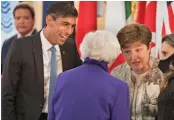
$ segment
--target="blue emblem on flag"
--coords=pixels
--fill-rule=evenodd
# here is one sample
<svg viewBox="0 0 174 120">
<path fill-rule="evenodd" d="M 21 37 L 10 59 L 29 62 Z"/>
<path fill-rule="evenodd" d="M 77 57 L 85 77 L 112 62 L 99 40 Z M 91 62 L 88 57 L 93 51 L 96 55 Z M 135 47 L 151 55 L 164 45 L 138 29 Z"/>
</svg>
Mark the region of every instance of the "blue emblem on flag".
<svg viewBox="0 0 174 120">
<path fill-rule="evenodd" d="M 11 3 L 7 1 L 2 1 L 1 4 L 1 30 L 5 32 L 6 33 L 8 33 L 12 31 L 13 29 L 13 23 L 12 18 L 13 20 L 12 16 L 13 17 L 11 14 L 12 14 L 11 7 Z"/>
</svg>

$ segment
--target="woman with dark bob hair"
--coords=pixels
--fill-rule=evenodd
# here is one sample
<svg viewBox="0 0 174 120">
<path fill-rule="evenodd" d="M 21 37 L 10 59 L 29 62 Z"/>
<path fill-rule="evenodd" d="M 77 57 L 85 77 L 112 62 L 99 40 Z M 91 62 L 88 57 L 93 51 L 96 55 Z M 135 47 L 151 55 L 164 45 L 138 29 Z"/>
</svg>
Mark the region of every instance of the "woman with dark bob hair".
<svg viewBox="0 0 174 120">
<path fill-rule="evenodd" d="M 172 34 L 166 35 L 166 36 L 162 38 L 162 60 L 160 60 L 159 65 L 159 67 L 164 74 L 164 82 L 163 82 L 161 91 L 158 98 L 158 120 L 174 120 L 174 33 Z"/>
</svg>

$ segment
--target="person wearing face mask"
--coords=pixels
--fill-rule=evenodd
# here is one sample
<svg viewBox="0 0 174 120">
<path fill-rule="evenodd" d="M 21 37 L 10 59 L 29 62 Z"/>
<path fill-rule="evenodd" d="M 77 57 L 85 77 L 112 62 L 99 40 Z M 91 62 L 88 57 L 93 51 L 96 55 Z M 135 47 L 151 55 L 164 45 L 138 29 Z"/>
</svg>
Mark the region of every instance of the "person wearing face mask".
<svg viewBox="0 0 174 120">
<path fill-rule="evenodd" d="M 130 93 L 131 115 L 131 120 L 155 120 L 155 119 L 157 112 L 157 98 L 160 92 L 160 87 L 163 80 L 163 74 L 158 67 L 159 60 L 150 56 L 151 46 L 152 33 L 148 27 L 142 24 L 127 24 L 129 25 L 125 25 L 118 33 L 117 36 L 121 49 L 126 61 L 125 63 L 120 65 L 114 69 L 111 73 L 113 76 L 118 77 L 118 78 L 127 82 L 129 87 Z"/>
<path fill-rule="evenodd" d="M 161 53 L 161 59 L 165 59 L 172 55 L 173 53 L 174 55 L 174 33 L 167 35 L 162 38 L 162 46 L 161 50 L 162 48 Z"/>
<path fill-rule="evenodd" d="M 1 85 L 2 89 L 1 97 L 2 103 L 2 120 L 47 120 L 49 105 L 56 82 L 56 78 L 60 73 L 73 68 L 80 66 L 82 62 L 78 54 L 74 40 L 68 38 L 73 32 L 76 25 L 76 21 L 78 13 L 75 7 L 68 1 L 58 1 L 50 5 L 47 10 L 46 21 L 46 27 L 35 35 L 17 39 L 14 41 L 7 55 L 5 62 Z"/>
<path fill-rule="evenodd" d="M 164 81 L 162 85 L 161 91 L 158 97 L 158 115 L 157 120 L 174 120 L 174 34 L 170 34 L 163 37 L 162 42 L 162 60 L 160 60 L 159 65 L 159 67 L 164 74 Z"/>
</svg>

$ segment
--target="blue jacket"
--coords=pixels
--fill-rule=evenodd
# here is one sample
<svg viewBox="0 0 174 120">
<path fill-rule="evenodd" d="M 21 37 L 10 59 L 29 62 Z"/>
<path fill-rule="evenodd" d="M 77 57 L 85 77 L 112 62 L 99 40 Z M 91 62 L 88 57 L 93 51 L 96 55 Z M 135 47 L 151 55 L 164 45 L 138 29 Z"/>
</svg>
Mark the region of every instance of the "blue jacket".
<svg viewBox="0 0 174 120">
<path fill-rule="evenodd" d="M 50 106 L 48 116 L 48 120 L 130 120 L 129 92 L 127 84 L 120 80 L 111 76 L 108 71 L 107 63 L 100 61 L 101 62 L 87 58 L 82 66 L 70 70 L 60 74 L 57 80 L 55 89 L 52 100 Z"/>
</svg>

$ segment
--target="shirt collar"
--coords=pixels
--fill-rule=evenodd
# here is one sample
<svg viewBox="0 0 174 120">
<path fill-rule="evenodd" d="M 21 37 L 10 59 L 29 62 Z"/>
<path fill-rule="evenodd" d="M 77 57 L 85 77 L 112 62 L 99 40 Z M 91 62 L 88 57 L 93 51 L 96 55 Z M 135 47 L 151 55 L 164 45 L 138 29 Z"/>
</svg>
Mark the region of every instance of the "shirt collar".
<svg viewBox="0 0 174 120">
<path fill-rule="evenodd" d="M 105 70 L 107 73 L 108 71 L 108 66 L 107 65 L 108 63 L 104 61 L 100 61 L 93 59 L 92 59 L 88 57 L 86 57 L 84 61 L 85 64 L 94 64 L 99 66 Z"/>
<path fill-rule="evenodd" d="M 34 27 L 29 33 L 24 36 L 26 37 L 27 36 L 31 36 L 34 30 Z M 21 38 L 22 36 L 19 32 L 17 35 L 17 38 Z"/>
<path fill-rule="evenodd" d="M 50 50 L 50 49 L 53 45 L 46 39 L 44 35 L 43 30 L 40 32 L 41 41 L 43 49 L 46 51 Z M 57 49 L 55 50 L 58 51 L 60 50 L 59 45 L 55 45 L 53 46 Z"/>
</svg>

